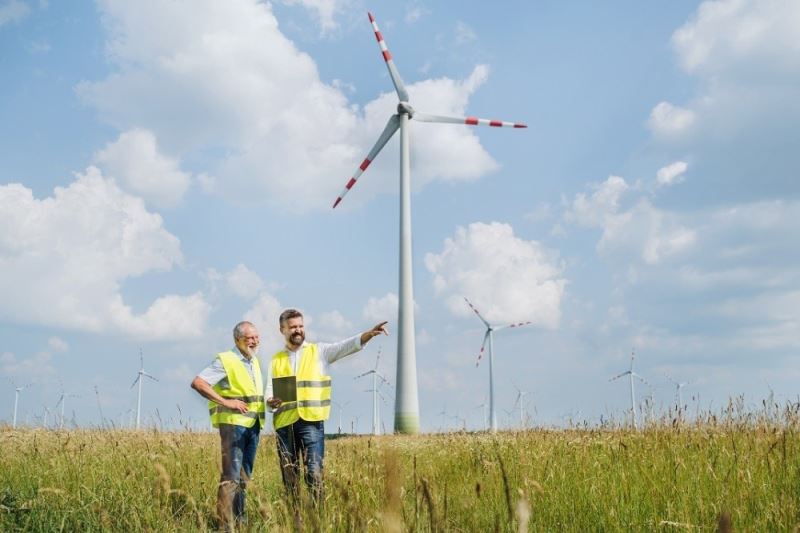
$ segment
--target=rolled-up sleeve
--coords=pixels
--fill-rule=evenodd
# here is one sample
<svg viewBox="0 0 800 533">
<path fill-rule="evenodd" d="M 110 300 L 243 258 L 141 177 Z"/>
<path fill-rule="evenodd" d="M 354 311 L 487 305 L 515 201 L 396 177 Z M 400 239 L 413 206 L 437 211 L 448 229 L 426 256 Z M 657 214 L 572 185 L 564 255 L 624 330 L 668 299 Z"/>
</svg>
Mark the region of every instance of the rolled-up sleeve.
<svg viewBox="0 0 800 533">
<path fill-rule="evenodd" d="M 321 353 L 322 358 L 329 364 L 361 350 L 361 334 L 357 334 L 357 335 L 336 343 L 318 343 L 318 347 Z"/>
<path fill-rule="evenodd" d="M 197 376 L 206 381 L 209 385 L 214 386 L 227 377 L 227 374 L 220 359 L 218 357 L 213 360 L 211 364 L 201 371 Z"/>
</svg>

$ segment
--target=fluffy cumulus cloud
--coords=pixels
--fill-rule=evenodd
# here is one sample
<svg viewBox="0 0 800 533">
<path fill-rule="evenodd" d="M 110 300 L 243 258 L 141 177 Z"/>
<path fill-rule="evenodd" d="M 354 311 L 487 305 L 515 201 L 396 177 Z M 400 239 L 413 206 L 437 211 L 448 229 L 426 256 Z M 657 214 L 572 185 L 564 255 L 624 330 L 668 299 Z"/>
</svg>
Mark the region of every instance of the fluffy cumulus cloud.
<svg viewBox="0 0 800 533">
<path fill-rule="evenodd" d="M 623 196 L 632 189 L 623 178 L 618 176 L 612 176 L 600 184 L 591 184 L 587 187 L 593 190 L 592 194 L 578 193 L 564 213 L 563 218 L 566 222 L 587 228 L 602 228 L 602 236 L 597 246 L 599 252 L 606 255 L 622 255 L 625 261 L 642 262 L 649 264 L 655 264 L 693 245 L 696 237 L 695 232 L 681 222 L 680 217 L 655 207 L 648 198 L 640 197 L 634 201 L 634 206 L 627 208 L 623 208 Z M 685 170 L 685 163 L 678 162 L 659 171 L 659 182 L 662 178 L 669 177 L 674 180 Z"/>
<path fill-rule="evenodd" d="M 619 209 L 621 196 L 630 188 L 622 177 L 616 176 L 610 176 L 606 181 L 599 185 L 589 185 L 595 191 L 589 195 L 585 193 L 578 193 L 575 197 L 570 208 L 565 213 L 564 218 L 567 222 L 571 222 L 584 227 L 592 227 L 600 225 L 610 216 L 616 214 Z"/>
<path fill-rule="evenodd" d="M 684 178 L 684 174 L 688 167 L 687 163 L 683 161 L 676 161 L 658 170 L 657 175 L 657 186 L 670 186 L 681 182 Z"/>
<path fill-rule="evenodd" d="M 342 9 L 348 0 L 281 0 L 283 4 L 292 5 L 300 5 L 309 10 L 314 14 L 320 27 L 321 34 L 326 34 L 336 29 L 339 26 L 335 19 L 336 14 Z"/>
<path fill-rule="evenodd" d="M 673 33 L 672 42 L 680 66 L 696 79 L 697 93 L 686 102 L 660 102 L 652 110 L 648 123 L 661 147 L 692 153 L 703 181 L 694 199 L 741 201 L 745 198 L 767 199 L 799 195 L 800 189 L 796 185 L 796 170 L 800 164 L 800 153 L 795 148 L 800 142 L 797 124 L 800 119 L 800 3 L 789 0 L 715 0 L 703 2 L 691 18 Z"/>
<path fill-rule="evenodd" d="M 250 299 L 256 297 L 265 287 L 265 283 L 258 274 L 249 269 L 244 264 L 239 264 L 230 272 L 225 277 L 228 286 L 232 292 L 242 298 Z"/>
<path fill-rule="evenodd" d="M 399 299 L 397 294 L 391 292 L 379 298 L 370 297 L 362 310 L 362 317 L 372 325 L 382 321 L 388 321 L 393 324 L 397 324 L 397 320 L 399 304 Z"/>
<path fill-rule="evenodd" d="M 444 298 L 449 309 L 456 315 L 467 316 L 472 312 L 463 300 L 468 297 L 488 321 L 498 324 L 531 320 L 536 325 L 553 328 L 558 326 L 561 315 L 561 305 L 567 280 L 562 277 L 562 268 L 557 257 L 536 241 L 528 241 L 515 236 L 511 226 L 497 222 L 470 224 L 467 228 L 459 227 L 453 237 L 446 239 L 441 252 L 427 254 L 425 260 L 426 267 L 433 274 L 435 291 Z"/>
<path fill-rule="evenodd" d="M 123 280 L 156 271 L 168 270 L 181 260 L 179 241 L 164 228 L 161 217 L 146 210 L 142 201 L 122 191 L 95 168 L 91 167 L 67 187 L 57 187 L 52 196 L 41 200 L 34 197 L 31 190 L 19 184 L 0 186 L 0 263 L 4 274 L 0 279 L 0 290 L 5 296 L 0 304 L 0 315 L 5 321 L 30 323 L 92 331 L 116 331 L 142 338 L 179 338 L 200 335 L 211 309 L 200 293 L 187 296 L 165 295 L 158 298 L 142 313 L 137 314 L 124 302 L 120 291 Z"/>
<path fill-rule="evenodd" d="M 259 329 L 262 350 L 266 350 L 261 354 L 268 356 L 272 354 L 271 350 L 284 345 L 284 340 L 279 330 L 278 319 L 284 308 L 278 300 L 267 291 L 263 291 L 258 296 L 251 307 L 242 315 L 242 320 L 246 320 L 251 322 Z M 305 323 L 307 327 L 310 322 L 307 317 Z"/>
<path fill-rule="evenodd" d="M 154 133 L 160 150 L 180 158 L 198 157 L 208 161 L 208 171 L 216 179 L 203 181 L 204 190 L 241 197 L 241 189 L 246 189 L 250 198 L 281 205 L 288 200 L 298 209 L 328 208 L 367 153 L 396 107 L 396 96 L 388 91 L 360 109 L 350 104 L 338 86 L 321 82 L 314 60 L 283 35 L 269 4 L 252 0 L 232 0 L 223 4 L 212 0 L 178 1 L 174 2 L 102 0 L 98 3 L 108 30 L 107 51 L 114 72 L 103 80 L 82 82 L 77 89 L 80 96 L 110 122 L 124 131 L 137 127 Z M 414 124 L 412 157 L 415 165 L 415 187 L 435 179 L 475 179 L 498 167 L 481 145 L 474 129 L 453 125 Z M 408 85 L 414 106 L 435 114 L 463 115 L 470 96 L 486 80 L 488 70 L 480 65 L 466 80 L 435 79 Z M 394 139 L 381 155 L 346 204 L 361 203 L 377 192 L 396 190 L 397 145 Z M 377 77 L 383 71 L 379 55 L 373 66 Z"/>
<path fill-rule="evenodd" d="M 180 170 L 178 160 L 159 153 L 155 136 L 152 132 L 141 129 L 132 129 L 121 134 L 115 142 L 110 143 L 95 155 L 95 163 L 105 175 L 115 179 L 119 185 L 159 207 L 171 207 L 178 203 L 190 185 L 190 175 Z"/>
</svg>

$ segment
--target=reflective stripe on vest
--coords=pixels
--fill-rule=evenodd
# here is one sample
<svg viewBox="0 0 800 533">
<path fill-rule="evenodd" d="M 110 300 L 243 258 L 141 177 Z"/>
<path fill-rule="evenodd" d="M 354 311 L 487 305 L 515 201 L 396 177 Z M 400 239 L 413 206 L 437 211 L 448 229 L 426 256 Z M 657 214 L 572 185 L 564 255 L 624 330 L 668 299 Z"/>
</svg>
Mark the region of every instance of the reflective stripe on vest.
<svg viewBox="0 0 800 533">
<path fill-rule="evenodd" d="M 252 376 L 238 354 L 230 351 L 217 354 L 225 370 L 227 378 L 214 386 L 213 388 L 222 398 L 239 400 L 247 403 L 249 411 L 244 414 L 235 409 L 227 408 L 210 400 L 208 406 L 213 427 L 219 427 L 219 424 L 228 424 L 248 427 L 252 427 L 258 420 L 263 428 L 265 420 L 265 405 L 263 397 L 263 387 L 259 362 L 256 357 L 251 358 L 253 371 Z M 221 384 L 227 382 L 227 388 L 223 388 Z"/>
<path fill-rule="evenodd" d="M 296 378 L 297 401 L 285 402 L 273 412 L 273 425 L 276 429 L 290 425 L 300 418 L 307 421 L 320 421 L 329 419 L 331 399 L 331 377 L 321 374 L 320 369 L 319 351 L 317 344 L 305 344 L 299 356 L 298 368 Z M 288 354 L 285 350 L 274 354 L 272 361 L 272 376 L 276 378 L 294 375 Z"/>
</svg>

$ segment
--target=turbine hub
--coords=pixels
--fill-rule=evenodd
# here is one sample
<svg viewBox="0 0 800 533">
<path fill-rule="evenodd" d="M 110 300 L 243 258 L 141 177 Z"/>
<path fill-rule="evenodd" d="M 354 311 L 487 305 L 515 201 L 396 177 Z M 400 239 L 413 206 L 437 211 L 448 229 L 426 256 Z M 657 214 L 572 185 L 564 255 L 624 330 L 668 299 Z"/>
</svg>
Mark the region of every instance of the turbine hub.
<svg viewBox="0 0 800 533">
<path fill-rule="evenodd" d="M 414 112 L 415 112 L 412 106 L 406 102 L 398 102 L 397 110 L 398 114 L 407 114 L 409 118 L 413 118 Z"/>
</svg>

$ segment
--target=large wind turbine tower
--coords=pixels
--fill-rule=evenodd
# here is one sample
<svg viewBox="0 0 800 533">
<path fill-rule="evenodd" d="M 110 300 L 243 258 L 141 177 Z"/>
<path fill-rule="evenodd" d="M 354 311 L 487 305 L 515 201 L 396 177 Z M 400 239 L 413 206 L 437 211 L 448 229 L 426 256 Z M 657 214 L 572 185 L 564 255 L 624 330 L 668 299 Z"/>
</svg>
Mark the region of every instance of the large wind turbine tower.
<svg viewBox="0 0 800 533">
<path fill-rule="evenodd" d="M 410 187 L 410 154 L 409 123 L 412 119 L 423 122 L 475 125 L 484 125 L 496 127 L 526 128 L 523 124 L 468 117 L 452 117 L 433 115 L 417 112 L 409 103 L 409 96 L 373 15 L 368 15 L 399 100 L 396 114 L 392 115 L 377 141 L 334 203 L 334 208 L 338 205 L 396 131 L 400 129 L 400 222 L 398 340 L 394 430 L 399 433 L 419 433 L 419 415 L 415 344 L 414 307 L 412 271 Z"/>
</svg>

